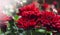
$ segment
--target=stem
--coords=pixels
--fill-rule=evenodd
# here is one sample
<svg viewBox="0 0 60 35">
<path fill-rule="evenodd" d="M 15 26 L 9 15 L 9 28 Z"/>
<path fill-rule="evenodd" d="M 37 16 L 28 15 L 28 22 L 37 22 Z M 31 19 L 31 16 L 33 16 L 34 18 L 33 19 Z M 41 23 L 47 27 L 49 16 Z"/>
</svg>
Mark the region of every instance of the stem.
<svg viewBox="0 0 60 35">
<path fill-rule="evenodd" d="M 47 33 L 44 34 L 47 35 Z"/>
<path fill-rule="evenodd" d="M 16 32 L 14 28 L 12 27 L 16 26 L 14 24 L 14 20 L 13 19 L 9 21 L 10 26 L 9 27 L 12 35 L 16 35 L 15 32 Z"/>
<path fill-rule="evenodd" d="M 1 28 L 0 30 L 0 35 L 1 33 Z"/>
<path fill-rule="evenodd" d="M 32 30 L 26 30 L 24 35 L 32 35 Z"/>
<path fill-rule="evenodd" d="M 31 31 L 31 35 L 32 35 L 32 29 Z"/>
<path fill-rule="evenodd" d="M 27 31 L 25 31 L 24 30 L 23 35 L 27 35 Z"/>
<path fill-rule="evenodd" d="M 50 35 L 53 35 L 51 32 Z"/>
<path fill-rule="evenodd" d="M 47 31 L 45 31 L 45 35 L 47 35 Z"/>
</svg>

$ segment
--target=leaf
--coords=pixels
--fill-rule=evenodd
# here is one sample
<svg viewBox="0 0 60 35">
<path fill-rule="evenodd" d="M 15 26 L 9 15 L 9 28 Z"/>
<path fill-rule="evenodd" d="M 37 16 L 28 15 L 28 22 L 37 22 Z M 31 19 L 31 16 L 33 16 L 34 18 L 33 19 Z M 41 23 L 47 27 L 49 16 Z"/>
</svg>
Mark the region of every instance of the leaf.
<svg viewBox="0 0 60 35">
<path fill-rule="evenodd" d="M 51 31 L 47 31 L 47 35 L 48 34 L 52 35 L 52 32 Z"/>
<path fill-rule="evenodd" d="M 44 33 L 47 31 L 43 29 L 39 29 L 35 31 L 39 32 Z"/>
<path fill-rule="evenodd" d="M 51 31 L 47 31 L 47 33 L 53 33 Z"/>
<path fill-rule="evenodd" d="M 17 16 L 16 14 L 13 19 L 16 20 L 20 19 L 19 18 L 18 14 Z"/>
</svg>

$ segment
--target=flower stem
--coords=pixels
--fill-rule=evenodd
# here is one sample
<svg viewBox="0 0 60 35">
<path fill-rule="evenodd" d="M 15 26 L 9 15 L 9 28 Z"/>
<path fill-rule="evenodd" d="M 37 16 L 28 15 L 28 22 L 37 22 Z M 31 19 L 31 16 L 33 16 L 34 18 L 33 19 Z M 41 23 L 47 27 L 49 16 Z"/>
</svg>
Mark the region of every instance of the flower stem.
<svg viewBox="0 0 60 35">
<path fill-rule="evenodd" d="M 0 30 L 0 35 L 1 33 L 1 28 Z"/>
<path fill-rule="evenodd" d="M 32 29 L 31 31 L 31 35 L 32 35 Z"/>
</svg>

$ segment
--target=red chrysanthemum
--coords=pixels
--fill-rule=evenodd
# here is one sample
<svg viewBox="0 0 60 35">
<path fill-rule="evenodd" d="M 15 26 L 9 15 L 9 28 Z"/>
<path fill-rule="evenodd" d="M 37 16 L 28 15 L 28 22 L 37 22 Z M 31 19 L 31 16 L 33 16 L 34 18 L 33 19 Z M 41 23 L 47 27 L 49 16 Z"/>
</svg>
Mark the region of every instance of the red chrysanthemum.
<svg viewBox="0 0 60 35">
<path fill-rule="evenodd" d="M 45 14 L 45 19 L 48 20 L 53 20 L 53 19 L 55 16 L 56 15 L 52 12 L 45 12 L 44 16 Z"/>
<path fill-rule="evenodd" d="M 19 12 L 18 15 L 23 17 L 19 18 L 19 20 L 17 22 L 17 26 L 20 28 L 26 29 L 35 28 L 39 28 L 41 24 L 44 28 L 45 27 L 48 29 L 53 28 L 57 30 L 59 30 L 60 28 L 60 16 L 55 14 L 56 13 L 46 11 L 42 12 L 40 12 L 40 11 L 34 4 L 30 4 L 30 5 L 23 6 L 22 8 L 19 8 Z M 45 8 L 49 6 L 50 5 L 46 4 L 44 6 Z"/>
<path fill-rule="evenodd" d="M 56 15 L 53 20 L 51 26 L 52 24 L 52 28 L 53 27 L 57 30 L 59 31 L 60 27 L 60 15 Z"/>
<path fill-rule="evenodd" d="M 44 2 L 43 7 L 45 9 L 49 7 L 49 4 L 45 3 Z"/>
<path fill-rule="evenodd" d="M 17 25 L 19 28 L 27 29 L 32 28 L 34 28 L 36 26 L 36 22 L 33 20 L 28 20 L 24 18 L 20 18 L 17 22 L 18 22 Z"/>
<path fill-rule="evenodd" d="M 32 3 L 32 4 L 27 5 L 20 8 L 19 7 L 19 11 L 18 15 L 24 16 L 26 16 L 28 14 L 35 14 L 39 12 L 39 9 L 35 6 L 36 5 Z M 23 14 L 24 14 L 25 15 L 23 15 Z"/>
</svg>

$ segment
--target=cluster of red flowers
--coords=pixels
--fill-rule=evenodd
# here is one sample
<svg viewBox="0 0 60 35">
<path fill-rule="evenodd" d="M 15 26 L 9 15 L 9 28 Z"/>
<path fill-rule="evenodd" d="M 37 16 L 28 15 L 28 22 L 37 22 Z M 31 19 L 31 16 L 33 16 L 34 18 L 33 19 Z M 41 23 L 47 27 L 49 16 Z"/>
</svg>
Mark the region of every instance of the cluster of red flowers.
<svg viewBox="0 0 60 35">
<path fill-rule="evenodd" d="M 29 29 L 29 28 L 33 28 L 37 27 L 37 25 L 36 21 L 39 15 L 40 15 L 40 11 L 34 4 L 30 4 L 30 5 L 25 6 L 21 8 L 19 8 L 20 13 L 19 11 L 18 15 L 23 17 L 19 19 L 18 22 L 17 26 L 20 28 Z"/>
<path fill-rule="evenodd" d="M 28 29 L 29 28 L 33 28 L 40 27 L 41 24 L 42 26 L 50 29 L 51 27 L 57 30 L 59 30 L 60 28 L 60 16 L 55 14 L 56 13 L 51 12 L 47 12 L 47 11 L 42 12 L 38 9 L 40 8 L 38 8 L 33 4 L 29 4 L 31 5 L 27 5 L 21 8 L 19 8 L 19 12 L 18 15 L 23 17 L 19 18 L 20 19 L 16 22 L 18 22 L 17 25 L 19 28 Z"/>
</svg>

